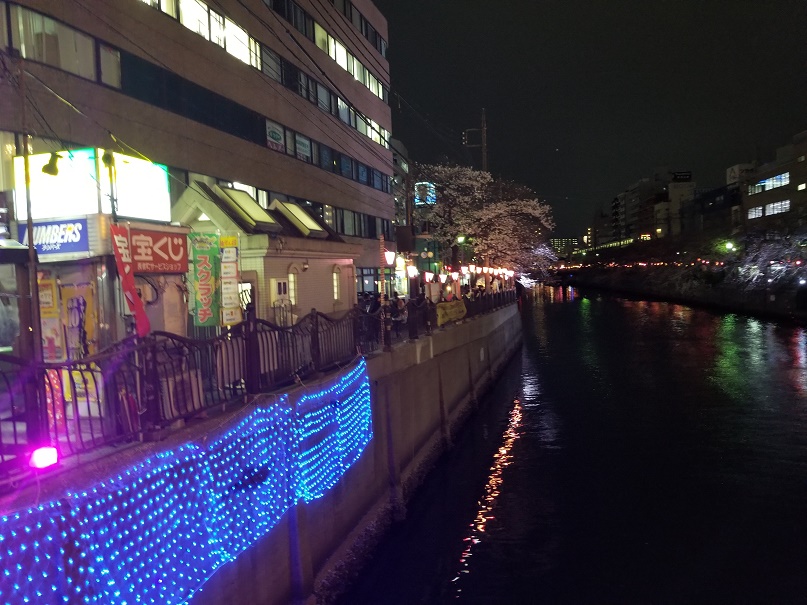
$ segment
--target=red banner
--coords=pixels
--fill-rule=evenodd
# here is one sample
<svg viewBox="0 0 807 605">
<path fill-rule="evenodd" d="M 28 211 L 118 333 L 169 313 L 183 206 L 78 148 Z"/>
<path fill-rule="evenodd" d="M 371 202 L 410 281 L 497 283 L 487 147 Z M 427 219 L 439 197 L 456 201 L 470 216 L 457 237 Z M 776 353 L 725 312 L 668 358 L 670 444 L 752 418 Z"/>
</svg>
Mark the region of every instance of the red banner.
<svg viewBox="0 0 807 605">
<path fill-rule="evenodd" d="M 145 311 L 145 307 L 142 300 L 138 294 L 134 279 L 134 274 L 128 229 L 119 225 L 110 225 L 114 253 L 123 291 L 128 307 L 135 318 L 137 335 L 144 338 L 150 331 L 150 323 Z"/>
<path fill-rule="evenodd" d="M 129 239 L 134 272 L 138 274 L 149 273 L 166 273 L 183 274 L 188 272 L 188 257 L 187 236 L 183 233 L 168 233 L 159 231 L 131 228 Z"/>
</svg>

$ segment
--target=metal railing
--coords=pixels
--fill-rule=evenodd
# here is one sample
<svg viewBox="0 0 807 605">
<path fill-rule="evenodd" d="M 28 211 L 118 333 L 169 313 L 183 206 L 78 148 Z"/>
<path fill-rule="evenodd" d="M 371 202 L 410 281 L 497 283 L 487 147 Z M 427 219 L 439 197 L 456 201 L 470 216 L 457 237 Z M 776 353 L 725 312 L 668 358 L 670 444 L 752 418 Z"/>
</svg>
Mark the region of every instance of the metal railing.
<svg viewBox="0 0 807 605">
<path fill-rule="evenodd" d="M 424 299 L 410 301 L 394 320 L 388 304 L 370 312 L 357 307 L 335 318 L 313 310 L 290 328 L 252 317 L 214 337 L 200 340 L 157 331 L 144 338 L 128 338 L 97 354 L 76 361 L 32 364 L 8 355 L 0 355 L 0 487 L 12 483 L 27 471 L 28 457 L 35 446 L 54 445 L 62 457 L 147 438 L 151 434 L 254 393 L 269 392 L 350 361 L 357 356 L 390 349 L 393 344 L 431 334 L 437 327 L 438 305 Z M 506 291 L 463 302 L 466 310 L 461 320 L 515 302 L 515 291 Z"/>
</svg>

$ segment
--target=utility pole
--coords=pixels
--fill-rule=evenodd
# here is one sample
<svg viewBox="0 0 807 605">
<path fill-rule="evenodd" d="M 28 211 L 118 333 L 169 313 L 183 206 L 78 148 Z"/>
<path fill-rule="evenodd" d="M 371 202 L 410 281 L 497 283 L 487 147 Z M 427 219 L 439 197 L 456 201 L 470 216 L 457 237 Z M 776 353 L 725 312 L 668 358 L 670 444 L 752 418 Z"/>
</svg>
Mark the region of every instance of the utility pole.
<svg viewBox="0 0 807 605">
<path fill-rule="evenodd" d="M 482 171 L 486 172 L 488 171 L 487 150 L 487 136 L 486 113 L 485 108 L 482 108 L 481 128 L 467 129 L 463 131 L 463 146 L 467 148 L 481 148 L 481 153 Z M 470 144 L 468 136 L 469 133 L 475 133 L 478 132 L 481 134 L 481 144 Z"/>
<path fill-rule="evenodd" d="M 42 350 L 37 261 L 32 213 L 32 204 L 30 191 L 29 138 L 27 119 L 27 104 L 25 80 L 26 76 L 23 58 L 18 58 L 19 73 L 18 86 L 21 102 L 22 144 L 27 215 L 28 275 L 28 293 L 29 307 L 21 315 L 21 319 L 26 319 L 31 323 L 26 326 L 25 321 L 21 321 L 20 332 L 22 346 L 25 350 L 27 361 L 37 366 L 43 362 Z M 35 443 L 42 439 L 47 421 L 40 403 L 45 400 L 40 398 L 39 384 L 28 385 L 26 408 L 27 436 Z M 35 380 L 40 375 L 34 371 Z"/>
</svg>

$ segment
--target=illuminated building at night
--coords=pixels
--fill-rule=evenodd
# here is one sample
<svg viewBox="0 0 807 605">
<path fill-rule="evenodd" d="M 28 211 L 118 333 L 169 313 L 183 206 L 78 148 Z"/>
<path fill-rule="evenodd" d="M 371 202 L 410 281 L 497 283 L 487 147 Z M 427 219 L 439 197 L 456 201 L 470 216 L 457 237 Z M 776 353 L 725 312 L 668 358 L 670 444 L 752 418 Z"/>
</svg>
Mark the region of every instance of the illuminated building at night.
<svg viewBox="0 0 807 605">
<path fill-rule="evenodd" d="M 118 281 L 110 224 L 126 226 L 125 242 L 133 256 L 136 284 L 153 328 L 187 334 L 195 323 L 194 256 L 191 233 L 215 234 L 238 251 L 237 286 L 212 310 L 213 324 L 231 323 L 242 318 L 242 308 L 251 300 L 259 316 L 285 324 L 315 308 L 326 313 L 345 311 L 356 302 L 356 273 L 379 265 L 379 237 L 392 241 L 394 216 L 386 21 L 372 3 L 361 0 L 303 4 L 290 0 L 77 0 L 0 2 L 0 191 L 6 236 L 25 240 L 28 195 L 44 289 L 56 295 L 42 322 L 55 334 L 51 359 L 64 358 L 69 345 L 63 338 L 69 300 L 81 300 L 89 329 L 82 354 L 92 353 L 123 337 L 129 327 Z M 30 184 L 26 188 L 23 132 L 30 133 L 27 148 Z"/>
</svg>

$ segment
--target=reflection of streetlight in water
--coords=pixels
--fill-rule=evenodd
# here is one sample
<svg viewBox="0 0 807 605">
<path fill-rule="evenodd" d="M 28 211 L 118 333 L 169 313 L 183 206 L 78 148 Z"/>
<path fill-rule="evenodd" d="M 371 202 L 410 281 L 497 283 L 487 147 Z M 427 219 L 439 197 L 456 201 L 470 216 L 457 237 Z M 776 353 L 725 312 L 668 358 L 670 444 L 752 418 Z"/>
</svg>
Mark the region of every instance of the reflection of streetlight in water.
<svg viewBox="0 0 807 605">
<path fill-rule="evenodd" d="M 460 557 L 461 568 L 451 582 L 457 583 L 464 574 L 470 573 L 468 567 L 473 547 L 482 541 L 482 537 L 487 529 L 488 522 L 495 519 L 492 513 L 500 494 L 500 489 L 503 482 L 503 470 L 512 463 L 513 457 L 511 451 L 515 442 L 521 435 L 520 431 L 522 422 L 522 406 L 520 400 L 516 399 L 509 415 L 509 421 L 503 436 L 502 443 L 493 458 L 491 473 L 485 486 L 484 496 L 478 501 L 479 508 L 473 521 L 470 525 L 471 530 L 468 536 L 464 538 L 465 547 Z M 461 587 L 457 584 L 456 589 L 457 593 L 461 592 Z"/>
</svg>

